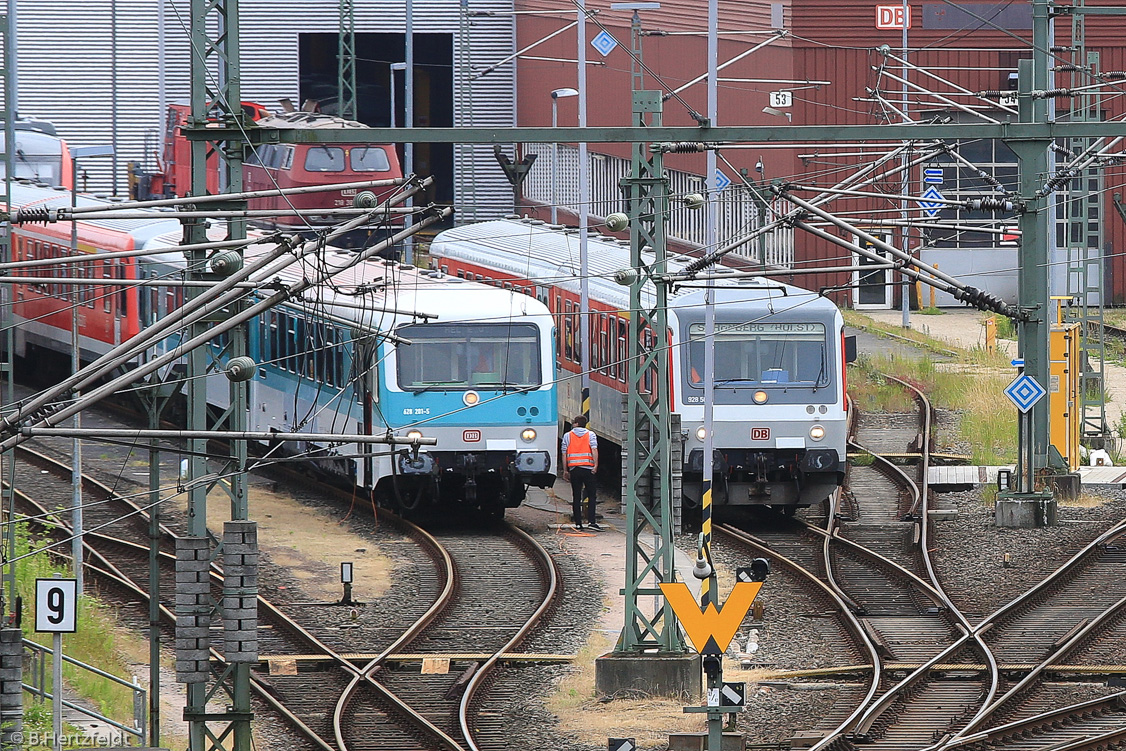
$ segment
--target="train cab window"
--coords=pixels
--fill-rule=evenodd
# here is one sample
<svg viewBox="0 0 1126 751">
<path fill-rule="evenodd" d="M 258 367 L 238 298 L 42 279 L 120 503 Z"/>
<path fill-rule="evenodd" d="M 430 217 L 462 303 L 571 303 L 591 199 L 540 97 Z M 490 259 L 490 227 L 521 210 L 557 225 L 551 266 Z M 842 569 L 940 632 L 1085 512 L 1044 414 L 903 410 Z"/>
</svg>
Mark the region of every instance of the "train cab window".
<svg viewBox="0 0 1126 751">
<path fill-rule="evenodd" d="M 310 146 L 306 154 L 304 167 L 307 172 L 341 172 L 345 170 L 345 156 L 344 149 L 339 146 Z"/>
<path fill-rule="evenodd" d="M 717 326 L 715 341 L 715 379 L 717 385 L 792 386 L 824 387 L 829 384 L 830 372 L 827 360 L 825 326 L 819 323 L 758 323 Z M 689 328 L 689 336 L 692 341 L 688 351 L 689 371 L 703 372 L 703 324 L 693 323 Z M 699 388 L 703 379 L 690 379 L 690 385 Z"/>
<path fill-rule="evenodd" d="M 349 150 L 350 166 L 353 171 L 360 172 L 386 172 L 392 169 L 386 152 L 382 147 L 372 146 L 354 146 Z"/>
<path fill-rule="evenodd" d="M 539 386 L 541 382 L 539 334 L 537 328 L 530 324 L 447 324 L 427 323 L 400 327 L 396 333 L 412 341 L 412 346 L 397 349 L 398 382 L 401 389 L 414 391 L 441 389 L 457 390 Z"/>
<path fill-rule="evenodd" d="M 279 168 L 283 170 L 288 170 L 292 168 L 293 161 L 294 157 L 295 147 L 291 146 L 283 146 L 280 158 Z"/>
</svg>

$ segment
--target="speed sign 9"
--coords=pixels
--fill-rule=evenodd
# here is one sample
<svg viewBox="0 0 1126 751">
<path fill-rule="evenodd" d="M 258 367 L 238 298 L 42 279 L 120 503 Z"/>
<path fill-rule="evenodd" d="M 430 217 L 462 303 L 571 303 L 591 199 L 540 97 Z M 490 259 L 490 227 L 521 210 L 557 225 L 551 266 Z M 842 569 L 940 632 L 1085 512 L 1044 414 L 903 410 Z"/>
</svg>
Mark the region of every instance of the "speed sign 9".
<svg viewBox="0 0 1126 751">
<path fill-rule="evenodd" d="M 77 583 L 76 579 L 38 578 L 36 584 L 35 632 L 43 632 L 72 633 L 76 631 Z"/>
</svg>

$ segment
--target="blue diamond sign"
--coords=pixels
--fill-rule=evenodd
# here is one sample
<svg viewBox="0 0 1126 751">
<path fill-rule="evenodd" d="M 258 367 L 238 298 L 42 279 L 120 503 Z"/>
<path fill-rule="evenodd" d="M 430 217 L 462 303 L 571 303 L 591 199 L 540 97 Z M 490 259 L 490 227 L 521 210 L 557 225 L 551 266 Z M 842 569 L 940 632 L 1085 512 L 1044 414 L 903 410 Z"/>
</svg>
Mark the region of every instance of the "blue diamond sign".
<svg viewBox="0 0 1126 751">
<path fill-rule="evenodd" d="M 923 193 L 921 198 L 917 202 L 927 215 L 934 218 L 944 206 L 944 198 L 940 191 L 935 185 L 931 184 L 927 188 Z"/>
<path fill-rule="evenodd" d="M 731 179 L 727 177 L 723 171 L 717 168 L 715 175 L 715 183 L 717 191 L 722 191 L 728 187 L 731 183 Z"/>
<path fill-rule="evenodd" d="M 1031 376 L 1027 374 L 1020 374 L 1004 391 L 1005 395 L 1013 402 L 1022 413 L 1027 413 L 1046 393 L 1045 389 Z"/>
<path fill-rule="evenodd" d="M 604 57 L 608 55 L 618 44 L 614 37 L 606 31 L 602 29 L 591 41 L 591 45 Z"/>
</svg>

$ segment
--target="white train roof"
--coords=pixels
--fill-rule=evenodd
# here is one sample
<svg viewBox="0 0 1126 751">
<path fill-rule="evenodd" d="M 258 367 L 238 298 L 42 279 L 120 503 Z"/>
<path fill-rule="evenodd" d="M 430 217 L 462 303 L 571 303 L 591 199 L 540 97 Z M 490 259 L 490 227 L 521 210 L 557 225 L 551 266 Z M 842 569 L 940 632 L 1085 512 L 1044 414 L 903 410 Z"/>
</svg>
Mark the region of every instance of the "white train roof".
<svg viewBox="0 0 1126 751">
<path fill-rule="evenodd" d="M 354 253 L 330 247 L 293 264 L 271 277 L 291 285 L 317 274 L 325 265 L 345 269 L 335 275 L 331 283 L 307 291 L 302 299 L 286 303 L 313 313 L 322 311 L 339 320 L 384 330 L 415 319 L 411 311 L 421 313 L 438 322 L 470 321 L 474 322 L 509 321 L 530 316 L 550 315 L 545 305 L 525 295 L 403 264 L 374 259 L 345 268 L 356 259 Z M 168 253 L 145 257 L 146 261 L 166 264 L 175 268 L 183 268 L 186 260 L 177 250 L 184 230 L 173 212 L 138 209 L 139 218 L 112 220 L 96 219 L 82 220 L 87 224 L 128 234 L 134 239 L 134 248 L 149 250 L 168 248 Z M 30 206 L 70 207 L 71 193 L 25 182 L 12 185 L 12 208 L 22 208 Z M 246 263 L 263 256 L 277 246 L 272 242 L 252 242 L 245 250 Z M 76 198 L 77 206 L 111 205 L 115 202 L 79 194 Z M 408 312 L 398 315 L 377 312 L 375 308 L 392 308 Z M 221 227 L 217 226 L 209 234 L 211 240 L 221 240 Z M 365 287 L 372 291 L 354 294 Z"/>
<path fill-rule="evenodd" d="M 183 233 L 181 225 L 172 211 L 136 210 L 139 214 L 137 219 L 100 219 L 95 216 L 83 220 L 87 225 L 131 235 L 136 248 L 145 248 L 148 243 L 158 236 L 173 233 L 178 236 Z M 26 181 L 17 181 L 11 185 L 11 205 L 14 209 L 35 206 L 54 208 L 71 207 L 71 192 L 63 188 L 48 187 Z M 103 206 L 110 207 L 117 201 L 78 193 L 75 197 L 75 205 L 79 207 Z"/>
<path fill-rule="evenodd" d="M 333 276 L 332 282 L 307 290 L 301 298 L 289 301 L 287 305 L 312 312 L 323 312 L 338 320 L 385 331 L 400 324 L 427 320 L 439 323 L 462 322 L 510 322 L 535 316 L 549 316 L 549 311 L 541 302 L 525 295 L 409 265 L 380 259 L 370 260 L 345 268 L 356 256 L 351 252 L 329 248 L 323 252 L 290 265 L 276 276 L 283 282 L 292 285 L 327 267 L 344 269 Z M 248 262 L 270 250 L 272 243 L 249 246 L 246 255 Z M 386 312 L 388 308 L 399 312 Z"/>
<path fill-rule="evenodd" d="M 455 258 L 498 270 L 535 284 L 550 284 L 576 294 L 580 293 L 579 231 L 575 228 L 563 228 L 528 219 L 506 219 L 464 225 L 438 233 L 429 251 L 434 258 Z M 746 305 L 759 306 L 778 313 L 801 305 L 809 310 L 836 311 L 836 306 L 831 301 L 808 290 L 779 282 L 766 277 L 743 277 L 712 282 L 717 306 Z M 619 310 L 629 308 L 629 288 L 613 281 L 614 273 L 629 267 L 630 250 L 627 242 L 590 231 L 588 238 L 588 289 L 591 297 Z M 668 296 L 670 312 L 704 305 L 703 282 L 678 286 Z M 666 271 L 681 271 L 693 259 L 680 255 L 669 255 Z M 644 292 L 646 304 L 652 304 L 653 287 L 647 284 Z M 733 270 L 720 266 L 710 270 L 714 274 Z M 645 256 L 652 258 L 651 250 Z"/>
</svg>

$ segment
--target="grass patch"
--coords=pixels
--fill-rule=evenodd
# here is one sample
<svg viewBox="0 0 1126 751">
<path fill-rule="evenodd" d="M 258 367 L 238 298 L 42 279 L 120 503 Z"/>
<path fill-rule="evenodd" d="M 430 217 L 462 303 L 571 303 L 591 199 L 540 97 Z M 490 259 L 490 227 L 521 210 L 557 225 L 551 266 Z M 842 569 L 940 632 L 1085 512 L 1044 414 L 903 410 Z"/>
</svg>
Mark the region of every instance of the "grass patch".
<svg viewBox="0 0 1126 751">
<path fill-rule="evenodd" d="M 1001 408 L 1003 390 L 1014 377 L 1006 357 L 976 347 L 958 352 L 950 361 L 938 362 L 930 356 L 915 358 L 896 355 L 861 356 L 849 371 L 849 392 L 860 410 L 868 412 L 912 412 L 917 408 L 912 398 L 901 386 L 885 376 L 893 376 L 920 388 L 935 406 L 960 410 L 962 414 L 958 430 L 960 441 L 973 447 L 972 463 L 987 465 L 1015 463 L 1017 442 L 1017 415 L 1014 409 Z M 937 350 L 950 351 L 946 343 L 939 344 L 917 332 L 905 331 L 906 338 L 934 345 Z M 852 312 L 849 317 L 864 318 Z"/>
<path fill-rule="evenodd" d="M 944 315 L 946 312 L 936 307 L 927 307 L 915 311 L 916 314 L 929 316 Z"/>
<path fill-rule="evenodd" d="M 126 660 L 140 663 L 147 662 L 147 647 L 136 640 L 127 639 L 116 627 L 114 614 L 104 605 L 85 595 L 79 598 L 76 633 L 63 634 L 63 651 L 67 655 L 128 681 L 132 673 Z M 64 662 L 63 675 L 66 683 L 96 706 L 100 713 L 128 726 L 132 726 L 133 710 L 133 694 L 131 690 Z M 19 560 L 17 567 L 17 588 L 25 603 L 35 603 L 35 579 L 52 578 L 56 572 L 67 578 L 74 577 L 70 564 L 45 552 Z M 52 667 L 49 651 L 52 640 L 51 634 L 35 634 L 33 613 L 25 611 L 21 626 L 25 637 L 48 648 L 46 678 L 49 692 L 51 688 Z M 43 546 L 44 542 L 30 535 L 25 524 L 17 527 L 17 557 Z M 37 706 L 31 720 L 45 713 L 48 729 L 52 720 L 49 704 L 44 709 Z M 30 709 L 33 703 L 25 693 Z"/>
<path fill-rule="evenodd" d="M 560 731 L 576 738 L 579 743 L 592 747 L 605 747 L 606 737 L 635 737 L 640 748 L 667 748 L 668 733 L 697 732 L 707 729 L 702 716 L 683 713 L 684 701 L 664 698 L 620 699 L 602 703 L 595 691 L 595 658 L 611 649 L 613 645 L 603 634 L 595 632 L 578 654 L 573 672 L 559 682 L 556 690 L 544 700 L 546 709 L 558 717 Z"/>
<path fill-rule="evenodd" d="M 1078 497 L 1071 499 L 1061 495 L 1058 502 L 1060 506 L 1072 508 L 1083 508 L 1087 509 L 1100 507 L 1111 502 L 1111 498 L 1085 493 L 1081 493 Z"/>
</svg>

